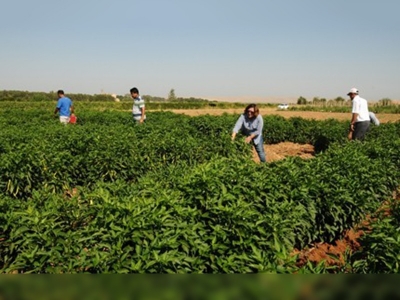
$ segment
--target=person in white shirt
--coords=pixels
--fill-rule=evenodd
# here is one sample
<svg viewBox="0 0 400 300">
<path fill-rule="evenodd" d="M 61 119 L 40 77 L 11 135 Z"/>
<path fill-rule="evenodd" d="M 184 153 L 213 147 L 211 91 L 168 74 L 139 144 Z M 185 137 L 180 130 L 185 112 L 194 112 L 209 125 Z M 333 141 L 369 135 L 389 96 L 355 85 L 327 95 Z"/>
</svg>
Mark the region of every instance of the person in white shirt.
<svg viewBox="0 0 400 300">
<path fill-rule="evenodd" d="M 366 134 L 369 128 L 370 124 L 370 117 L 367 100 L 364 99 L 359 96 L 359 91 L 355 88 L 351 88 L 348 95 L 352 101 L 352 115 L 350 129 L 352 140 L 364 140 Z"/>
</svg>

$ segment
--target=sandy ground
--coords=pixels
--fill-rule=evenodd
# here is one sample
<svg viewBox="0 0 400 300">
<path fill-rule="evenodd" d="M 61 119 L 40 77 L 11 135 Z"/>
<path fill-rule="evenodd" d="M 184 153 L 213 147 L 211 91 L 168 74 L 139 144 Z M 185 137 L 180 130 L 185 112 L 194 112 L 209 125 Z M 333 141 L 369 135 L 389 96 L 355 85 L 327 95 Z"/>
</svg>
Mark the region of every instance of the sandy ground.
<svg viewBox="0 0 400 300">
<path fill-rule="evenodd" d="M 282 143 L 270 145 L 264 145 L 264 149 L 267 157 L 267 162 L 271 162 L 283 159 L 289 156 L 298 156 L 304 159 L 308 159 L 314 157 L 314 146 L 307 144 L 298 144 L 290 142 L 282 142 Z M 253 146 L 253 160 L 259 164 L 259 158 Z"/>
<path fill-rule="evenodd" d="M 282 116 L 286 118 L 295 117 L 300 117 L 308 119 L 312 119 L 321 120 L 332 118 L 340 120 L 346 120 L 350 121 L 351 117 L 351 113 L 318 112 L 296 111 L 282 111 L 275 108 L 261 108 L 260 111 L 261 115 L 278 115 Z M 243 109 L 214 109 L 187 109 L 171 110 L 172 112 L 185 114 L 191 116 L 206 115 L 204 114 L 215 115 L 220 115 L 224 113 L 233 114 L 241 114 L 243 111 Z M 376 114 L 378 118 L 382 123 L 400 121 L 400 114 Z"/>
</svg>

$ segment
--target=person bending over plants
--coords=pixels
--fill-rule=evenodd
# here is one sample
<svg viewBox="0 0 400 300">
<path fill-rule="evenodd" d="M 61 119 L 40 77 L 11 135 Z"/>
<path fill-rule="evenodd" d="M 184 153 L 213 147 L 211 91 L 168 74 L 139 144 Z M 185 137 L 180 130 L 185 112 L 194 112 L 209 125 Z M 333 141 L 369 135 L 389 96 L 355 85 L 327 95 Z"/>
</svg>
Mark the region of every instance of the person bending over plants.
<svg viewBox="0 0 400 300">
<path fill-rule="evenodd" d="M 371 122 L 369 113 L 367 100 L 359 96 L 359 91 L 355 88 L 351 88 L 348 95 L 352 101 L 352 115 L 349 133 L 347 138 L 354 140 L 364 140 L 366 134 L 369 128 Z"/>
<path fill-rule="evenodd" d="M 263 144 L 262 129 L 263 131 L 263 119 L 259 112 L 259 109 L 256 104 L 249 104 L 245 109 L 243 114 L 241 114 L 236 123 L 233 129 L 232 134 L 232 140 L 235 140 L 237 134 L 240 130 L 246 136 L 245 141 L 247 143 L 252 143 L 259 157 L 261 162 L 266 162 L 266 157 Z"/>
</svg>

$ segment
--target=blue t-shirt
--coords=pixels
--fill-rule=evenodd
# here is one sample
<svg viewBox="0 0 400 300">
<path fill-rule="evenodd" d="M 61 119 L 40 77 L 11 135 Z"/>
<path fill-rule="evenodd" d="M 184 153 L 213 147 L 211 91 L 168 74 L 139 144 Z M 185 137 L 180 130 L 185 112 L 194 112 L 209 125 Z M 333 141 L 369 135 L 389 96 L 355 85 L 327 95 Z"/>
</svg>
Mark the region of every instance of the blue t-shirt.
<svg viewBox="0 0 400 300">
<path fill-rule="evenodd" d="M 59 115 L 62 116 L 69 117 L 70 115 L 70 109 L 72 105 L 72 100 L 67 97 L 63 97 L 59 99 L 57 103 L 57 108 L 59 108 Z"/>
</svg>

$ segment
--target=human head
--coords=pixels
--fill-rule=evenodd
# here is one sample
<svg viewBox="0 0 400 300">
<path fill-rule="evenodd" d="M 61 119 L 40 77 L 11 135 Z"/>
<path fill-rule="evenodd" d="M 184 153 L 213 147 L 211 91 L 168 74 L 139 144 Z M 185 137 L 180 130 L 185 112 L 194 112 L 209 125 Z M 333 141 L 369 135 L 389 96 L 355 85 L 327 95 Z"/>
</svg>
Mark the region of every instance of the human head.
<svg viewBox="0 0 400 300">
<path fill-rule="evenodd" d="M 352 99 L 359 94 L 359 92 L 357 88 L 351 88 L 347 95 Z"/>
<path fill-rule="evenodd" d="M 64 96 L 64 91 L 62 90 L 58 90 L 57 93 L 58 97 L 60 98 Z"/>
<path fill-rule="evenodd" d="M 139 95 L 139 90 L 135 87 L 134 87 L 130 89 L 131 96 L 135 98 L 136 97 Z"/>
<path fill-rule="evenodd" d="M 248 118 L 256 118 L 259 114 L 259 109 L 256 104 L 252 103 L 254 104 L 250 104 L 245 108 L 244 113 Z"/>
</svg>

